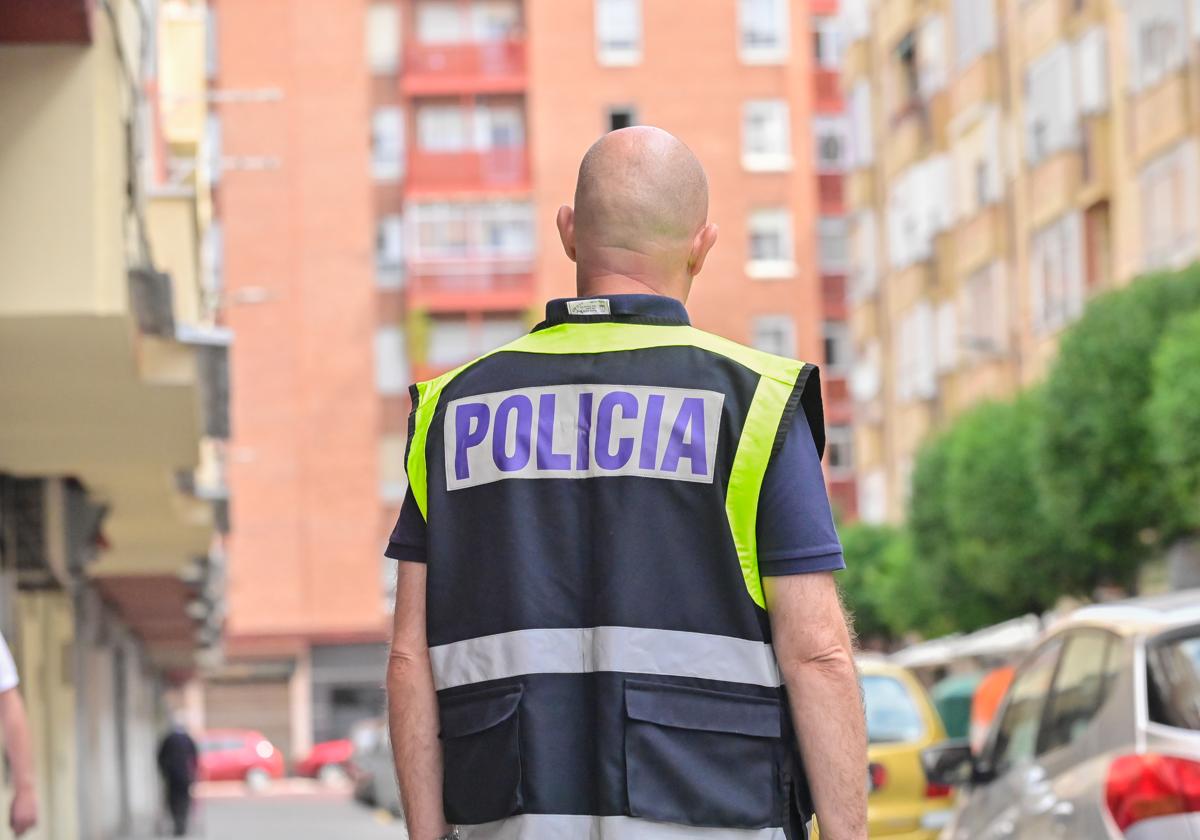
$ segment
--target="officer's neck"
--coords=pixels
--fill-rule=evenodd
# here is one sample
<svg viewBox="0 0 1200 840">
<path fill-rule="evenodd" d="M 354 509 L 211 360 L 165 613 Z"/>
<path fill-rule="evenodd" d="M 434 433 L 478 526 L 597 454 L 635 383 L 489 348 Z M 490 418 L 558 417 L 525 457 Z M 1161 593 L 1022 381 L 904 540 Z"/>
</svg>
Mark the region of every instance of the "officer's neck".
<svg viewBox="0 0 1200 840">
<path fill-rule="evenodd" d="M 627 294 L 650 294 L 671 297 L 685 303 L 690 283 L 688 278 L 678 277 L 666 272 L 634 266 L 615 266 L 599 264 L 589 264 L 581 260 L 577 265 L 577 292 L 580 297 L 594 297 Z"/>
</svg>

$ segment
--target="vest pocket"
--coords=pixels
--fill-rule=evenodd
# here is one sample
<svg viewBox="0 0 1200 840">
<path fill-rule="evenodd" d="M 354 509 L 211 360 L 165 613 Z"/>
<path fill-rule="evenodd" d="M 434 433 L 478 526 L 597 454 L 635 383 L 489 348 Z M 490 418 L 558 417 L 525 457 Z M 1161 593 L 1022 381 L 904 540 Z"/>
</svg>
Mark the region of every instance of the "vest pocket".
<svg viewBox="0 0 1200 840">
<path fill-rule="evenodd" d="M 495 687 L 439 700 L 440 730 L 444 756 L 444 803 L 447 819 L 453 824 L 477 824 L 502 819 L 518 812 L 523 804 L 521 789 L 522 776 L 518 711 L 523 689 L 520 685 Z"/>
<path fill-rule="evenodd" d="M 705 827 L 760 828 L 781 824 L 782 810 L 779 775 L 780 703 L 775 699 L 668 684 L 629 681 L 625 683 L 626 728 L 625 733 L 626 782 L 631 816 Z"/>
</svg>

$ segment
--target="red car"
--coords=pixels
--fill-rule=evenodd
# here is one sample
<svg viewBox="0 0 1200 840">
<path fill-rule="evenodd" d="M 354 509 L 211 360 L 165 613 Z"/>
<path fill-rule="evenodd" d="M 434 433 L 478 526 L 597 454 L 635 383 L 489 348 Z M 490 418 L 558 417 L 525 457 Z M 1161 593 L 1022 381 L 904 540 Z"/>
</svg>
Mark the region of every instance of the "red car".
<svg viewBox="0 0 1200 840">
<path fill-rule="evenodd" d="M 354 750 L 352 741 L 344 739 L 316 743 L 308 755 L 295 764 L 296 775 L 325 780 L 345 778 Z"/>
<path fill-rule="evenodd" d="M 282 778 L 284 774 L 284 764 L 283 757 L 279 750 L 259 732 L 251 730 L 223 729 L 206 731 L 199 740 L 198 778 L 202 781 L 245 781 L 251 788 L 260 789 L 268 785 L 271 780 Z"/>
</svg>

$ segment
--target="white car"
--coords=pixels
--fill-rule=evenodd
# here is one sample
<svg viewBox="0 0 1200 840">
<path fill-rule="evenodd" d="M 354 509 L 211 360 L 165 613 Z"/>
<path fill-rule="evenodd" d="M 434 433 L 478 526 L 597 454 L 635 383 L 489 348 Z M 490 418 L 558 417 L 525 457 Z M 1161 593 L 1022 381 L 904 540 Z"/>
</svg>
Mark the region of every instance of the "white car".
<svg viewBox="0 0 1200 840">
<path fill-rule="evenodd" d="M 1083 608 L 1053 628 L 1020 665 L 981 755 L 973 757 L 965 742 L 950 742 L 927 749 L 922 759 L 930 781 L 960 785 L 965 790 L 960 806 L 942 840 L 1068 839 L 1073 840 L 1200 840 L 1200 589 Z"/>
</svg>

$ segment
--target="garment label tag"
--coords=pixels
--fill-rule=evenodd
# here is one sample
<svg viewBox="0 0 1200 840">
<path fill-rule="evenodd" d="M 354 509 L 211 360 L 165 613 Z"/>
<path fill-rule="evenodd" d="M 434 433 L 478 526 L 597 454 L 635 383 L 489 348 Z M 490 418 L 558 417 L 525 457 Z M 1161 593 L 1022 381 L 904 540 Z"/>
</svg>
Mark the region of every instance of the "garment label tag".
<svg viewBox="0 0 1200 840">
<path fill-rule="evenodd" d="M 566 305 L 569 314 L 574 315 L 610 315 L 611 311 L 610 300 L 602 298 L 588 299 L 567 301 Z"/>
</svg>

